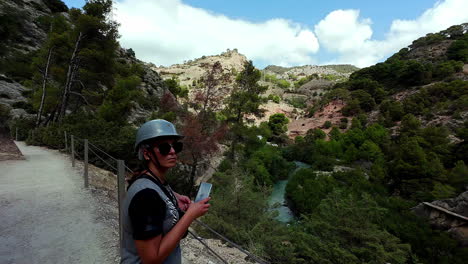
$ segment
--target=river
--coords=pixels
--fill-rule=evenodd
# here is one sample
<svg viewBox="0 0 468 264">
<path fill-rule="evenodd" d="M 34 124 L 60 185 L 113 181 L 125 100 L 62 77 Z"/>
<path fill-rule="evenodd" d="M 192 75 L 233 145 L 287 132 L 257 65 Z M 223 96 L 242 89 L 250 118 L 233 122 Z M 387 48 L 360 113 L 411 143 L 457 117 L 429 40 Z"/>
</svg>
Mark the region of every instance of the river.
<svg viewBox="0 0 468 264">
<path fill-rule="evenodd" d="M 285 198 L 286 186 L 291 176 L 295 174 L 299 169 L 304 168 L 310 168 L 310 165 L 298 161 L 294 161 L 296 168 L 289 173 L 288 180 L 282 180 L 277 182 L 274 186 L 272 193 L 269 198 L 269 207 L 273 210 L 278 212 L 278 216 L 276 218 L 278 221 L 286 223 L 292 221 L 294 218 L 294 214 L 287 205 Z"/>
</svg>

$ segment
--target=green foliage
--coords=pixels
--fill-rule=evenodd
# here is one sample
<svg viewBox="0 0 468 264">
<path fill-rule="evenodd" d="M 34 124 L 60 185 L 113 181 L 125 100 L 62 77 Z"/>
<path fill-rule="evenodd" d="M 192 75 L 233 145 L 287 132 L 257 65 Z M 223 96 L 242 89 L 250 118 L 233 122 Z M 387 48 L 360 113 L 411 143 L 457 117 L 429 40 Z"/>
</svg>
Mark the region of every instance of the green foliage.
<svg viewBox="0 0 468 264">
<path fill-rule="evenodd" d="M 351 93 L 352 98 L 356 100 L 357 100 L 358 103 L 360 108 L 361 109 L 367 112 L 371 111 L 375 107 L 376 103 L 374 99 L 370 94 L 363 90 L 356 90 Z"/>
<path fill-rule="evenodd" d="M 25 118 L 18 118 L 20 119 L 15 119 L 9 122 L 9 124 L 10 134 L 12 138 L 16 138 L 16 129 L 18 132 L 18 139 L 19 141 L 23 141 L 27 139 L 31 130 L 33 130 L 34 126 L 34 120 Z"/>
<path fill-rule="evenodd" d="M 33 74 L 33 70 L 31 66 L 31 62 L 32 58 L 35 54 L 34 52 L 24 54 L 19 52 L 14 52 L 10 56 L 0 61 L 0 72 L 4 74 L 15 81 L 20 82 L 30 79 Z M 1 51 L 1 46 L 0 49 Z"/>
<path fill-rule="evenodd" d="M 312 213 L 329 192 L 331 192 L 336 184 L 335 180 L 331 177 L 318 175 L 311 169 L 299 169 L 290 179 L 286 188 L 286 195 L 291 201 L 294 208 L 302 214 L 307 214 Z"/>
<path fill-rule="evenodd" d="M 455 196 L 456 192 L 455 188 L 454 188 L 449 185 L 442 184 L 438 182 L 436 182 L 433 190 L 431 193 L 434 197 L 437 200 L 450 198 Z"/>
<path fill-rule="evenodd" d="M 188 96 L 188 88 L 185 86 L 181 86 L 178 79 L 173 77 L 174 78 L 164 80 L 164 84 L 166 87 L 174 96 L 178 97 L 187 98 Z"/>
<path fill-rule="evenodd" d="M 327 129 L 331 127 L 332 125 L 331 121 L 327 121 L 329 120 L 325 121 L 325 123 L 323 125 L 324 128 Z"/>
<path fill-rule="evenodd" d="M 411 258 L 411 246 L 403 243 L 398 238 L 383 230 L 376 224 L 382 219 L 386 210 L 378 205 L 370 195 L 366 193 L 356 195 L 341 191 L 333 191 L 322 201 L 313 215 L 304 217 L 301 227 L 305 232 L 298 238 L 300 245 L 300 251 L 305 263 L 407 263 Z"/>
<path fill-rule="evenodd" d="M 136 133 L 136 129 L 132 126 L 127 124 L 121 124 L 111 121 L 107 121 L 99 117 L 94 116 L 87 113 L 75 113 L 67 116 L 64 120 L 61 125 L 53 124 L 46 127 L 41 127 L 35 130 L 34 134 L 34 138 L 28 142 L 36 145 L 43 145 L 54 148 L 64 148 L 64 131 L 66 131 L 68 136 L 74 135 L 77 142 L 75 142 L 75 149 L 78 157 L 83 157 L 83 142 L 76 138 L 87 139 L 94 144 L 111 155 L 130 162 L 130 166 L 136 162 L 134 154 L 132 150 Z M 102 162 L 97 156 L 89 154 L 90 162 L 101 167 L 107 168 L 107 165 Z"/>
<path fill-rule="evenodd" d="M 285 89 L 289 88 L 290 87 L 290 83 L 286 80 L 282 79 L 278 79 L 275 75 L 267 75 L 269 74 L 265 75 L 265 81 L 267 81 L 271 82 L 275 84 L 279 87 Z"/>
<path fill-rule="evenodd" d="M 290 170 L 292 165 L 283 158 L 280 151 L 276 148 L 272 146 L 266 145 L 251 154 L 250 157 L 246 160 L 245 167 L 248 172 L 253 176 L 255 184 L 258 186 L 270 186 L 279 180 L 286 179 Z"/>
<path fill-rule="evenodd" d="M 21 33 L 23 29 L 25 21 L 25 13 L 8 6 L 2 6 L 3 11 L 0 15 L 0 39 L 2 40 L 0 44 L 0 55 L 5 55 L 7 50 L 3 50 L 6 48 L 5 44 L 13 43 L 18 41 L 22 38 Z"/>
<path fill-rule="evenodd" d="M 268 100 L 270 100 L 278 104 L 279 103 L 280 103 L 281 98 L 277 95 L 270 94 L 268 97 Z"/>
<path fill-rule="evenodd" d="M 341 77 L 337 75 L 331 74 L 324 74 L 322 77 L 323 79 L 331 81 L 336 81 L 341 79 Z"/>
<path fill-rule="evenodd" d="M 325 139 L 326 137 L 326 135 L 324 131 L 320 129 L 316 128 L 315 129 L 311 129 L 307 131 L 305 138 L 304 138 L 306 142 L 313 142 L 318 139 Z"/>
<path fill-rule="evenodd" d="M 448 77 L 457 72 L 460 72 L 463 68 L 463 62 L 450 60 L 451 61 L 448 61 L 437 64 L 433 72 L 433 76 L 436 78 L 441 79 Z"/>
<path fill-rule="evenodd" d="M 458 192 L 463 191 L 464 187 L 468 184 L 468 177 L 466 177 L 468 174 L 468 168 L 462 160 L 460 160 L 455 163 L 455 166 L 451 171 L 449 175 L 448 182 L 449 182 L 451 186 L 455 187 Z"/>
<path fill-rule="evenodd" d="M 317 74 L 313 74 L 308 76 L 298 79 L 300 80 L 294 82 L 294 87 L 298 88 L 305 84 L 306 83 L 314 79 L 318 79 L 318 75 Z"/>
<path fill-rule="evenodd" d="M 6 106 L 2 104 L 0 104 L 0 128 L 1 128 L 6 125 L 6 121 L 9 119 L 10 115 L 10 113 L 11 109 Z"/>
<path fill-rule="evenodd" d="M 227 100 L 226 113 L 237 123 L 242 125 L 244 115 L 249 114 L 259 114 L 259 105 L 263 102 L 261 95 L 267 90 L 267 86 L 262 86 L 257 83 L 260 80 L 261 74 L 259 70 L 255 69 L 255 68 L 250 60 L 244 66 L 244 70 L 240 72 L 236 80 L 236 89 Z"/>
<path fill-rule="evenodd" d="M 141 81 L 138 77 L 133 76 L 131 77 L 125 78 L 117 80 L 116 86 L 109 92 L 104 102 L 99 109 L 98 113 L 100 117 L 110 122 L 125 123 L 129 111 L 131 106 L 132 99 L 136 98 L 139 92 L 135 89 Z"/>
<path fill-rule="evenodd" d="M 277 136 L 281 135 L 287 131 L 287 125 L 289 122 L 289 120 L 284 114 L 280 113 L 276 113 L 278 114 L 274 114 L 269 117 L 268 125 L 273 134 Z"/>
<path fill-rule="evenodd" d="M 447 57 L 452 60 L 460 61 L 466 63 L 468 62 L 468 35 L 465 34 L 462 38 L 453 42 L 449 47 L 447 51 Z"/>
<path fill-rule="evenodd" d="M 306 102 L 306 98 L 302 97 L 292 97 L 292 98 L 285 100 L 294 107 L 302 109 L 305 109 L 307 106 Z"/>
<path fill-rule="evenodd" d="M 252 228 L 252 223 L 260 224 L 262 218 L 266 217 L 265 210 L 266 202 L 261 193 L 253 191 L 254 186 L 251 179 L 241 171 L 234 169 L 223 172 L 218 172 L 213 175 L 213 184 L 218 188 L 213 188 L 210 212 L 202 220 L 212 227 L 238 243 L 249 243 L 257 234 L 255 228 Z"/>
</svg>

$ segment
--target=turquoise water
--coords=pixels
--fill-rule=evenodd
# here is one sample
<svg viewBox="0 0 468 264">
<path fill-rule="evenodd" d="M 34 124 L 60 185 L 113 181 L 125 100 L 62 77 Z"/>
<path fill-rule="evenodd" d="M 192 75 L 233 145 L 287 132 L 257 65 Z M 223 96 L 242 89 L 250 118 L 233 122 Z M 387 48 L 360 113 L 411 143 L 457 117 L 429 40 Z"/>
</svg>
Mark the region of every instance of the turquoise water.
<svg viewBox="0 0 468 264">
<path fill-rule="evenodd" d="M 272 210 L 278 212 L 277 220 L 281 222 L 289 222 L 294 220 L 294 216 L 292 212 L 288 206 L 287 208 L 285 197 L 285 190 L 288 180 L 279 181 L 274 185 L 272 193 L 269 198 L 269 205 Z M 295 161 L 296 168 L 290 172 L 288 178 L 289 178 L 298 170 L 302 168 L 310 168 L 310 165 L 299 161 Z"/>
</svg>

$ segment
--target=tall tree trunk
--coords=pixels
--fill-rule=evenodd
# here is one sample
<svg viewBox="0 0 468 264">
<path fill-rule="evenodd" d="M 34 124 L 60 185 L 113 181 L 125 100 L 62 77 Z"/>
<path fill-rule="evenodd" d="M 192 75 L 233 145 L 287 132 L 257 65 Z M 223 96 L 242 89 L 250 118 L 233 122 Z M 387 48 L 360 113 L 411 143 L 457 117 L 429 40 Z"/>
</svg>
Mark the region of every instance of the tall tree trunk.
<svg viewBox="0 0 468 264">
<path fill-rule="evenodd" d="M 40 105 L 36 121 L 36 127 L 38 127 L 41 121 L 42 112 L 43 112 L 44 105 L 46 94 L 46 87 L 48 76 L 48 71 L 50 63 L 51 56 L 53 48 L 52 46 L 50 49 L 49 49 L 47 62 L 45 70 L 43 74 L 42 94 L 41 102 Z"/>
<path fill-rule="evenodd" d="M 73 81 L 77 68 L 78 70 L 77 59 L 77 53 L 79 49 L 83 36 L 82 32 L 80 32 L 76 42 L 74 50 L 71 57 L 68 69 L 66 82 L 65 85 L 62 95 L 61 104 L 59 112 L 56 118 L 59 122 L 60 122 L 65 114 L 66 109 L 68 104 L 69 92 L 73 83 Z"/>
</svg>

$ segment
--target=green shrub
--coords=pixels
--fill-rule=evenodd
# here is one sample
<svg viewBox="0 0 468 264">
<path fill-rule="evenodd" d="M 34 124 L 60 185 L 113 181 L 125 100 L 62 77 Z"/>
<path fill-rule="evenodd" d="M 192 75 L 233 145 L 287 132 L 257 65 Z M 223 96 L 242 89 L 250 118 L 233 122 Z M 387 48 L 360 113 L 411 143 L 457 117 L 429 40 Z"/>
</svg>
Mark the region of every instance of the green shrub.
<svg viewBox="0 0 468 264">
<path fill-rule="evenodd" d="M 10 127 L 10 134 L 12 138 L 16 138 L 16 129 L 18 129 L 18 140 L 22 141 L 27 139 L 31 130 L 35 128 L 35 123 L 33 119 L 22 118 L 11 120 L 9 125 Z"/>
<path fill-rule="evenodd" d="M 452 61 L 450 61 L 442 62 L 436 66 L 433 72 L 433 76 L 436 78 L 443 79 L 450 76 L 456 72 L 460 72 L 463 68 L 463 62 L 450 60 Z"/>
<path fill-rule="evenodd" d="M 318 79 L 318 75 L 317 74 L 313 74 L 302 78 L 297 81 L 294 82 L 294 87 L 298 88 L 300 87 L 306 83 L 314 79 Z"/>
<path fill-rule="evenodd" d="M 324 128 L 327 129 L 331 127 L 332 125 L 331 121 L 327 121 L 329 120 L 325 121 L 325 123 L 323 125 Z"/>
<path fill-rule="evenodd" d="M 452 60 L 460 61 L 466 63 L 468 63 L 468 36 L 465 34 L 463 38 L 460 39 L 453 42 L 449 47 L 447 51 L 447 57 Z"/>
<path fill-rule="evenodd" d="M 265 80 L 271 82 L 275 84 L 279 87 L 285 89 L 289 88 L 290 87 L 290 83 L 286 80 L 282 79 L 278 79 L 275 75 L 265 75 Z"/>
<path fill-rule="evenodd" d="M 0 104 L 0 128 L 5 127 L 7 125 L 6 123 L 10 116 L 10 111 L 12 110 L 8 107 L 2 104 Z"/>
<path fill-rule="evenodd" d="M 296 108 L 305 109 L 307 107 L 306 100 L 305 98 L 301 97 L 293 97 L 290 99 L 285 100 L 294 107 Z"/>
</svg>

